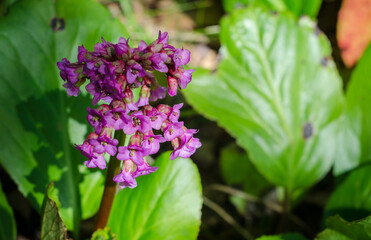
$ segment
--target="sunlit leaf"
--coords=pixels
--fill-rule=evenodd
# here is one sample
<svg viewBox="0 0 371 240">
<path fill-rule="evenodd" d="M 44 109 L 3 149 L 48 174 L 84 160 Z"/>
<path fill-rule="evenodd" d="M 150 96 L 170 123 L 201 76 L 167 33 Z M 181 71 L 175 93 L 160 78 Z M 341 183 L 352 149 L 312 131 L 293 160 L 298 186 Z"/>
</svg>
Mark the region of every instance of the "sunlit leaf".
<svg viewBox="0 0 371 240">
<path fill-rule="evenodd" d="M 200 177 L 197 168 L 190 159 L 184 159 L 180 158 L 173 161 L 169 161 L 170 153 L 164 153 L 155 161 L 155 165 L 160 167 L 157 171 L 146 176 L 142 176 L 138 178 L 138 186 L 133 189 L 127 188 L 119 192 L 115 198 L 108 224 L 117 235 L 117 240 L 123 240 L 127 239 L 134 240 L 146 240 L 159 239 L 163 240 L 172 239 L 180 239 L 189 240 L 196 239 L 198 234 L 200 223 L 202 201 Z"/>
<path fill-rule="evenodd" d="M 196 71 L 192 82 L 184 92 L 189 103 L 202 114 L 216 121 L 229 132 L 248 153 L 250 158 L 262 175 L 276 185 L 284 186 L 291 191 L 309 186 L 324 176 L 329 170 L 333 162 L 336 150 L 337 120 L 343 109 L 344 98 L 342 92 L 341 81 L 331 57 L 331 47 L 326 37 L 315 30 L 315 23 L 306 18 L 302 18 L 298 21 L 290 13 L 274 14 L 261 8 L 248 8 L 236 11 L 222 21 L 221 34 L 223 49 L 223 59 L 219 66 L 217 74 L 211 74 L 206 71 Z"/>
</svg>

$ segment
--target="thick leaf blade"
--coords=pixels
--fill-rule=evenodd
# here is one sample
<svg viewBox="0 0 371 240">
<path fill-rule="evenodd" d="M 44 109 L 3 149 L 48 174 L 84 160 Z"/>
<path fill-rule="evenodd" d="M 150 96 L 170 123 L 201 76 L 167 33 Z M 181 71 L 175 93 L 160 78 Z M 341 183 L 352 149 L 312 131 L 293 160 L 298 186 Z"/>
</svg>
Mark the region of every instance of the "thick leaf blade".
<svg viewBox="0 0 371 240">
<path fill-rule="evenodd" d="M 248 151 L 251 160 L 262 174 L 273 183 L 292 190 L 309 186 L 325 175 L 332 165 L 335 153 L 337 120 L 343 108 L 343 97 L 340 80 L 333 62 L 329 59 L 331 48 L 325 36 L 316 34 L 314 23 L 307 19 L 302 19 L 298 22 L 289 14 L 272 14 L 260 8 L 249 8 L 234 12 L 222 22 L 221 36 L 224 49 L 224 57 L 215 76 L 203 71 L 196 71 L 194 79 L 184 92 L 188 101 L 199 112 L 216 121 L 236 138 L 238 144 Z"/>
<path fill-rule="evenodd" d="M 371 187 L 371 177 L 370 173 L 371 169 L 371 166 L 365 166 L 355 170 L 353 170 L 345 180 L 339 185 L 331 196 L 327 203 L 325 210 L 325 218 L 332 215 L 338 214 L 342 217 L 347 220 L 354 220 L 359 219 L 365 217 L 369 215 L 371 211 L 371 201 L 370 197 Z"/>
<path fill-rule="evenodd" d="M 67 229 L 59 214 L 59 211 L 56 202 L 51 199 L 49 195 L 51 192 L 55 191 L 54 187 L 54 183 L 51 183 L 48 188 L 45 196 L 42 213 L 41 229 L 40 238 L 42 240 L 63 240 L 67 239 Z"/>
<path fill-rule="evenodd" d="M 84 44 L 91 48 L 93 44 L 99 41 L 102 36 L 109 40 L 117 41 L 119 36 L 125 35 L 125 29 L 118 21 L 113 19 L 107 10 L 97 2 L 88 0 L 80 1 L 65 0 L 51 1 L 44 0 L 40 1 L 20 1 L 10 9 L 8 15 L 0 20 L 0 45 L 5 47 L 0 49 L 0 57 L 6 61 L 0 66 L 0 99 L 2 103 L 0 107 L 0 130 L 9 137 L 0 139 L 2 146 L 0 150 L 0 163 L 9 173 L 23 194 L 28 197 L 34 207 L 40 211 L 45 190 L 48 183 L 53 180 L 58 193 L 56 200 L 61 203 L 60 214 L 69 229 L 78 229 L 81 212 L 80 194 L 78 186 L 81 179 L 77 166 L 83 162 L 83 158 L 73 147 L 73 140 L 82 138 L 87 131 L 86 122 L 85 104 L 91 101 L 86 95 L 76 98 L 67 97 L 55 63 L 65 57 L 72 60 L 76 58 L 78 45 Z M 71 123 L 80 123 L 79 128 L 73 129 Z"/>
<path fill-rule="evenodd" d="M 4 239 L 15 240 L 17 235 L 16 234 L 16 224 L 13 213 L 12 209 L 8 203 L 5 194 L 2 189 L 1 182 L 0 183 L 0 234 L 0 239 Z"/>
<path fill-rule="evenodd" d="M 156 161 L 156 165 L 160 167 L 156 172 L 146 176 L 142 176 L 138 178 L 138 187 L 131 189 L 124 189 L 117 194 L 114 201 L 108 224 L 117 235 L 118 240 L 123 239 L 140 240 L 151 239 L 196 239 L 199 229 L 202 203 L 200 177 L 197 168 L 190 159 L 177 159 L 173 161 L 169 161 L 170 153 L 164 153 Z"/>
</svg>

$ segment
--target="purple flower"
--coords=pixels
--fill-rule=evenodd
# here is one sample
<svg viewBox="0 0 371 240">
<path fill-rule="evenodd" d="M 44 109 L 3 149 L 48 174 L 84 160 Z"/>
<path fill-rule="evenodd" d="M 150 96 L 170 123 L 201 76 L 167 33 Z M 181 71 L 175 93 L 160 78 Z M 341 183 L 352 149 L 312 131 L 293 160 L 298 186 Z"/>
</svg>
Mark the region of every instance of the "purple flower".
<svg viewBox="0 0 371 240">
<path fill-rule="evenodd" d="M 118 141 L 117 139 L 112 139 L 106 136 L 100 136 L 96 139 L 90 139 L 89 142 L 93 147 L 93 151 L 99 154 L 107 153 L 112 156 L 113 156 L 116 154 L 117 150 L 116 145 L 117 147 Z"/>
<path fill-rule="evenodd" d="M 195 70 L 194 69 L 184 70 L 185 69 L 180 69 L 179 71 L 180 77 L 178 77 L 178 81 L 180 88 L 184 89 L 185 88 L 187 87 L 187 84 L 191 82 L 192 78 L 192 74 Z"/>
<path fill-rule="evenodd" d="M 129 111 L 133 111 L 138 110 L 138 108 L 134 102 L 133 99 L 134 95 L 133 97 L 133 93 L 130 88 L 131 87 L 127 87 L 125 91 L 124 92 L 124 101 L 126 105 L 126 110 Z"/>
<path fill-rule="evenodd" d="M 86 61 L 85 56 L 85 54 L 90 53 L 84 48 L 83 44 L 82 46 L 79 46 L 78 49 L 78 63 L 80 63 L 80 64 L 85 61 Z"/>
<path fill-rule="evenodd" d="M 134 188 L 137 186 L 137 182 L 136 181 L 134 176 L 133 178 L 133 169 L 137 168 L 136 167 L 132 160 L 125 160 L 121 171 L 119 175 L 114 176 L 113 181 L 119 183 L 119 186 L 122 188 L 128 187 L 130 188 Z"/>
<path fill-rule="evenodd" d="M 176 79 L 173 77 L 169 75 L 167 79 L 168 81 L 168 92 L 170 96 L 175 96 L 177 93 L 178 83 L 177 79 Z"/>
<path fill-rule="evenodd" d="M 171 123 L 169 122 L 165 125 L 167 125 L 164 131 L 164 136 L 167 141 L 170 141 L 177 137 L 182 136 L 184 132 L 183 128 L 184 122 Z"/>
<path fill-rule="evenodd" d="M 128 146 L 122 146 L 118 147 L 118 151 L 117 158 L 119 160 L 127 160 L 131 159 L 135 164 L 139 165 L 143 163 L 144 161 L 143 157 L 148 155 L 149 150 L 139 146 L 135 145 L 130 145 Z"/>
<path fill-rule="evenodd" d="M 154 53 L 149 59 L 152 63 L 152 65 L 150 66 L 154 67 L 152 68 L 160 72 L 168 72 L 168 68 L 165 63 L 166 59 L 167 61 L 168 55 L 165 53 Z"/>
<path fill-rule="evenodd" d="M 61 78 L 65 81 L 63 85 L 66 89 L 68 95 L 78 96 L 81 87 L 87 79 L 86 91 L 93 96 L 92 104 L 96 105 L 102 100 L 106 102 L 95 109 L 87 108 L 88 113 L 87 119 L 94 129 L 81 145 L 74 145 L 87 159 L 84 163 L 87 167 L 92 168 L 98 167 L 102 169 L 106 168 L 106 162 L 104 154 L 117 155 L 117 159 L 123 161 L 120 174 L 116 175 L 113 180 L 119 183 L 121 188 L 133 188 L 137 186 L 136 177 L 154 172 L 159 168 L 152 166 L 144 157 L 150 154 L 156 154 L 159 150 L 160 144 L 170 140 L 174 150 L 171 155 L 171 159 L 178 157 L 190 157 L 201 144 L 199 139 L 192 136 L 198 131 L 183 127 L 184 122 L 179 122 L 180 109 L 184 104 L 177 104 L 172 107 L 162 104 L 155 108 L 149 105 L 149 101 L 165 98 L 167 89 L 170 96 L 176 95 L 178 86 L 183 89 L 191 81 L 194 70 L 185 70 L 183 66 L 190 61 L 190 52 L 185 49 L 178 49 L 168 44 L 168 32 L 160 33 L 158 38 L 149 45 L 141 40 L 136 49 L 129 46 L 129 39 L 120 38 L 117 44 L 113 44 L 104 40 L 94 46 L 94 51 L 88 51 L 83 45 L 78 48 L 77 62 L 71 63 L 65 58 L 57 63 Z M 128 146 L 118 146 L 118 140 L 112 138 L 115 130 L 122 131 L 127 135 L 131 135 Z M 156 71 L 164 73 L 168 81 L 168 88 L 161 86 L 154 75 Z M 141 87 L 139 98 L 135 103 L 133 90 Z M 161 130 L 163 134 L 157 134 L 156 130 Z"/>
<path fill-rule="evenodd" d="M 137 166 L 137 170 L 134 172 L 133 177 L 137 177 L 143 175 L 147 175 L 151 173 L 156 171 L 159 168 L 157 167 L 153 167 L 149 165 L 149 164 L 144 161 L 142 164 L 138 165 Z"/>
<path fill-rule="evenodd" d="M 71 96 L 78 96 L 81 91 L 80 90 L 76 85 L 78 83 L 80 74 L 82 73 L 82 66 L 78 64 L 72 64 L 65 58 L 58 62 L 57 65 L 60 70 L 60 75 L 63 80 L 67 82 L 63 85 L 66 89 L 68 95 Z"/>
<path fill-rule="evenodd" d="M 94 82 L 91 82 L 85 87 L 88 92 L 92 95 L 93 95 L 93 99 L 92 102 L 94 106 L 98 103 L 101 99 L 108 103 L 109 103 L 112 101 L 112 97 L 107 94 L 107 92 L 102 89 L 98 81 Z"/>
<path fill-rule="evenodd" d="M 139 44 L 138 45 L 138 49 L 137 47 L 138 52 L 142 52 L 146 50 L 147 48 L 148 47 L 146 42 L 142 40 L 141 40 Z"/>
<path fill-rule="evenodd" d="M 142 133 L 145 133 L 151 130 L 151 125 L 150 121 L 148 117 L 143 115 L 143 113 L 139 111 L 137 111 L 128 116 L 129 117 L 125 117 L 124 121 L 123 130 L 125 134 L 130 135 L 138 131 Z"/>
<path fill-rule="evenodd" d="M 128 83 L 134 83 L 137 77 L 141 78 L 145 76 L 146 74 L 145 70 L 143 69 L 141 65 L 137 63 L 137 64 L 132 65 L 128 66 L 127 70 L 127 74 L 126 75 Z"/>
<path fill-rule="evenodd" d="M 173 139 L 172 143 L 175 149 L 174 150 L 171 154 L 170 159 L 171 160 L 173 160 L 178 157 L 187 158 L 188 158 L 192 155 L 193 155 L 197 148 L 200 148 L 202 145 L 198 138 L 193 138 L 193 134 L 197 133 L 197 130 L 193 129 L 187 129 L 184 134 L 184 135 L 179 138 Z M 180 145 L 179 143 L 180 140 Z"/>
<path fill-rule="evenodd" d="M 186 49 L 176 49 L 173 55 L 172 54 L 172 59 L 174 63 L 174 68 L 177 69 L 181 66 L 188 64 L 188 63 L 190 60 L 190 51 Z"/>
<path fill-rule="evenodd" d="M 76 87 L 76 85 L 70 82 L 67 82 L 62 86 L 66 88 L 66 91 L 69 96 L 73 96 L 77 97 L 81 91 L 80 88 Z"/>
<path fill-rule="evenodd" d="M 161 31 L 159 31 L 159 35 L 157 41 L 156 40 L 157 44 L 162 44 L 166 45 L 168 42 L 169 37 L 167 32 L 161 33 Z"/>
<path fill-rule="evenodd" d="M 81 67 L 81 66 L 76 64 L 72 64 L 65 58 L 63 58 L 59 63 L 58 61 L 57 65 L 60 70 L 60 75 L 63 80 L 72 83 L 76 83 L 80 74 L 80 72 L 76 73 L 77 70 L 82 68 Z"/>
<path fill-rule="evenodd" d="M 166 114 L 163 113 L 154 108 L 149 105 L 145 105 L 147 106 L 144 106 L 143 111 L 144 111 L 146 116 L 149 117 L 151 125 L 151 128 L 158 130 L 161 128 L 162 124 L 167 118 Z"/>
<path fill-rule="evenodd" d="M 106 42 L 102 36 L 101 41 L 102 39 L 102 43 L 96 43 L 94 47 L 94 53 L 95 51 L 96 55 L 100 55 L 104 57 L 109 57 L 110 53 L 108 51 L 109 48 L 113 46 L 112 45 L 110 42 Z"/>
<path fill-rule="evenodd" d="M 85 165 L 89 168 L 93 168 L 97 167 L 101 169 L 105 169 L 106 167 L 106 162 L 104 157 L 103 154 L 95 154 L 93 158 L 88 160 L 84 162 L 84 166 Z"/>
<path fill-rule="evenodd" d="M 150 95 L 150 101 L 155 101 L 159 99 L 162 99 L 166 97 L 166 93 L 167 89 L 166 87 L 161 87 L 163 86 L 159 85 L 153 90 L 151 88 Z"/>
<path fill-rule="evenodd" d="M 150 88 L 145 84 L 144 84 L 141 89 L 140 96 L 136 104 L 139 107 L 144 106 L 149 104 L 149 102 Z"/>
<path fill-rule="evenodd" d="M 130 48 L 128 43 L 129 39 L 126 40 L 125 38 L 121 37 L 120 36 L 118 43 L 114 45 L 114 46 L 116 53 L 118 56 L 122 56 L 122 54 L 127 54 L 127 55 L 129 54 L 129 50 Z"/>
<path fill-rule="evenodd" d="M 160 143 L 162 143 L 166 141 L 161 135 L 154 135 L 151 131 L 150 134 L 146 135 L 143 142 L 142 143 L 142 147 L 146 149 L 148 149 L 149 153 L 147 154 L 151 155 L 154 154 L 158 152 L 160 147 Z"/>
<path fill-rule="evenodd" d="M 92 109 L 89 107 L 87 107 L 88 114 L 87 119 L 90 125 L 94 128 L 95 132 L 99 134 L 104 126 L 106 126 L 106 123 L 104 118 L 103 117 L 104 113 L 109 110 L 109 106 L 107 105 L 102 105 L 96 110 L 97 109 Z"/>
<path fill-rule="evenodd" d="M 106 168 L 106 163 L 103 154 L 95 152 L 94 150 L 94 146 L 90 143 L 90 141 L 98 138 L 98 135 L 95 133 L 90 133 L 82 145 L 75 145 L 75 146 L 84 156 L 88 158 L 89 159 L 83 163 L 88 167 L 91 168 L 100 167 L 98 168 L 102 169 Z"/>
<path fill-rule="evenodd" d="M 107 126 L 112 127 L 116 130 L 118 130 L 122 129 L 122 125 L 124 124 L 123 118 L 124 120 L 125 110 L 125 106 L 121 101 L 117 100 L 113 100 L 111 104 L 112 108 L 108 111 L 107 111 L 103 117 L 104 121 L 105 121 Z"/>
<path fill-rule="evenodd" d="M 174 123 L 179 121 L 178 120 L 180 115 L 180 108 L 182 108 L 183 104 L 183 103 L 178 104 L 174 105 L 170 113 L 169 117 L 168 117 L 170 121 Z"/>
</svg>

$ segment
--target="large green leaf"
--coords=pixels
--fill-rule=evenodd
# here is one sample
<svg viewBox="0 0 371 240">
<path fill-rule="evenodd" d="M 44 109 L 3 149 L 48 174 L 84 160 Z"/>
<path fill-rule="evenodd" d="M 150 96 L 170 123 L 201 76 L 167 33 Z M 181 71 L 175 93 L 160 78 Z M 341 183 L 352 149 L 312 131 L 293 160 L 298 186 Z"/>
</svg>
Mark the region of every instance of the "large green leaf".
<svg viewBox="0 0 371 240">
<path fill-rule="evenodd" d="M 134 189 L 125 189 L 119 192 L 114 201 L 108 224 L 117 235 L 117 239 L 143 240 L 148 239 L 160 239 L 164 240 L 171 239 L 196 239 L 199 230 L 202 204 L 200 177 L 197 168 L 190 159 L 177 159 L 173 161 L 169 160 L 170 154 L 166 153 L 157 158 L 155 165 L 160 166 L 157 171 L 147 176 L 142 176 L 137 179 L 139 185 Z"/>
<path fill-rule="evenodd" d="M 221 36 L 223 47 L 223 59 L 218 68 L 218 73 L 213 75 L 205 71 L 196 71 L 192 82 L 184 92 L 188 101 L 199 112 L 216 121 L 237 139 L 238 144 L 247 150 L 251 160 L 262 174 L 274 184 L 284 186 L 290 191 L 309 186 L 324 176 L 329 170 L 333 162 L 336 149 L 336 141 L 337 120 L 343 109 L 343 98 L 341 82 L 331 57 L 331 46 L 323 34 L 316 34 L 315 23 L 304 17 L 298 22 L 290 13 L 273 14 L 261 8 L 248 8 L 236 11 L 222 21 Z"/>
<path fill-rule="evenodd" d="M 354 239 L 361 240 L 367 240 L 371 239 L 371 218 L 370 216 L 366 218 L 352 222 L 348 222 L 337 216 L 332 216 L 334 217 L 329 217 L 326 221 L 327 229 L 320 233 L 316 239 L 317 240 L 356 240 Z"/>
<path fill-rule="evenodd" d="M 325 218 L 332 215 L 338 214 L 347 220 L 355 220 L 360 218 L 365 217 L 371 214 L 371 200 L 370 196 L 371 190 L 371 166 L 369 165 L 360 168 L 351 172 L 347 177 L 336 189 L 329 199 L 325 209 Z"/>
<path fill-rule="evenodd" d="M 16 238 L 16 224 L 13 213 L 12 209 L 9 205 L 5 196 L 5 194 L 2 189 L 1 182 L 0 183 L 0 239 L 9 240 L 15 240 Z"/>
<path fill-rule="evenodd" d="M 124 27 L 116 20 L 112 18 L 107 9 L 95 1 L 84 0 L 80 1 L 66 0 L 51 1 L 47 0 L 31 0 L 17 2 L 10 9 L 8 15 L 0 20 L 0 56 L 2 63 L 0 67 L 0 130 L 5 137 L 0 138 L 0 163 L 8 172 L 18 185 L 20 190 L 31 202 L 36 209 L 40 211 L 45 190 L 49 182 L 54 181 L 58 194 L 55 200 L 61 204 L 60 213 L 68 228 L 78 230 L 81 212 L 80 199 L 86 199 L 86 195 L 80 197 L 79 182 L 82 180 L 77 166 L 83 162 L 83 157 L 73 147 L 73 143 L 81 143 L 84 135 L 87 131 L 85 109 L 90 100 L 88 96 L 81 96 L 77 98 L 68 97 L 62 87 L 62 81 L 59 76 L 56 62 L 65 57 L 72 60 L 76 59 L 78 46 L 82 44 L 89 49 L 103 37 L 109 40 L 117 41 L 118 37 L 126 34 Z M 93 198 L 100 198 L 99 194 L 91 194 L 95 191 L 85 191 Z"/>
<path fill-rule="evenodd" d="M 229 12 L 236 8 L 250 4 L 264 4 L 272 10 L 281 12 L 287 10 L 293 12 L 296 16 L 307 15 L 312 17 L 316 17 L 321 6 L 322 0 L 223 0 L 223 4 L 226 11 Z"/>
</svg>

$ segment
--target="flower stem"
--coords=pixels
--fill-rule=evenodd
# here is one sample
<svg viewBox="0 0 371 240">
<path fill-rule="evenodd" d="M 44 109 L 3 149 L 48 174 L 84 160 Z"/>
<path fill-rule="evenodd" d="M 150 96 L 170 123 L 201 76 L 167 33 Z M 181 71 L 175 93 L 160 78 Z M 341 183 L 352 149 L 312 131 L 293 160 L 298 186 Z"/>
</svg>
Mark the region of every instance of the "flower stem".
<svg viewBox="0 0 371 240">
<path fill-rule="evenodd" d="M 119 174 L 121 161 L 120 161 L 115 157 L 111 157 L 110 162 L 109 160 L 105 184 L 104 191 L 97 216 L 97 220 L 95 226 L 95 230 L 100 229 L 104 229 L 106 226 L 108 221 L 112 206 L 114 198 L 116 194 L 117 183 L 113 181 L 113 177 L 118 174 Z M 121 131 L 115 131 L 115 137 L 119 142 L 118 146 L 124 146 L 125 142 L 126 135 Z"/>
</svg>

